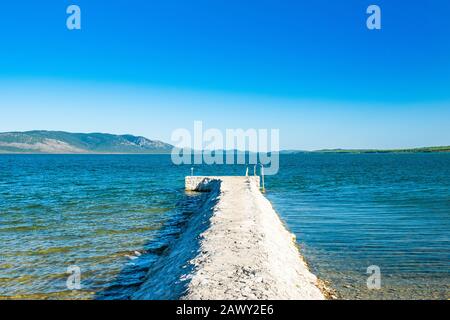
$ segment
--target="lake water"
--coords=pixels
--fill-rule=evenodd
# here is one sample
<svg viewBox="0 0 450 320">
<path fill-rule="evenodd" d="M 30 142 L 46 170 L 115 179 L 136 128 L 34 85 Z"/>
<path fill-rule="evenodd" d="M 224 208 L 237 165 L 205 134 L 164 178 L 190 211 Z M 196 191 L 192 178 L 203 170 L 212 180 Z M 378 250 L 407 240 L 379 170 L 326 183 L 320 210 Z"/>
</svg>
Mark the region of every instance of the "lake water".
<svg viewBox="0 0 450 320">
<path fill-rule="evenodd" d="M 190 166 L 174 166 L 167 155 L 0 155 L 0 298 L 101 299 L 125 298 L 140 285 L 152 263 L 183 228 L 184 224 L 202 201 L 202 194 L 184 193 L 184 176 L 190 173 Z M 301 250 L 313 272 L 331 285 L 340 298 L 361 298 L 370 299 L 389 298 L 448 299 L 450 290 L 450 154 L 300 154 L 280 156 L 280 174 L 266 178 L 267 196 L 292 232 L 296 234 Z M 246 166 L 195 166 L 195 174 L 216 175 L 244 175 Z M 81 290 L 68 290 L 66 284 L 68 266 L 77 265 L 81 271 Z M 367 290 L 367 266 L 379 266 L 381 273 L 381 290 Z"/>
</svg>

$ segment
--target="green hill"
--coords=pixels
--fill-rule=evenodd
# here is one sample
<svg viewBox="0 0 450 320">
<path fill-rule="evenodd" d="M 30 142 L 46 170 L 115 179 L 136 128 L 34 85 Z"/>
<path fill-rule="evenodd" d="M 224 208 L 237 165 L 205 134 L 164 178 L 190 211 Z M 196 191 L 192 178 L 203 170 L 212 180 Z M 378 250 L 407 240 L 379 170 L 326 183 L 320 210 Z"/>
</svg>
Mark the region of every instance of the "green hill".
<svg viewBox="0 0 450 320">
<path fill-rule="evenodd" d="M 441 152 L 450 152 L 450 146 L 438 146 L 436 147 L 428 147 L 416 148 L 394 149 L 328 149 L 313 151 L 319 153 L 418 153 Z"/>
<path fill-rule="evenodd" d="M 172 145 L 156 140 L 150 140 L 144 137 L 129 135 L 119 135 L 100 133 L 73 133 L 58 131 L 29 131 L 25 132 L 10 132 L 0 133 L 0 153 L 171 153 Z"/>
</svg>

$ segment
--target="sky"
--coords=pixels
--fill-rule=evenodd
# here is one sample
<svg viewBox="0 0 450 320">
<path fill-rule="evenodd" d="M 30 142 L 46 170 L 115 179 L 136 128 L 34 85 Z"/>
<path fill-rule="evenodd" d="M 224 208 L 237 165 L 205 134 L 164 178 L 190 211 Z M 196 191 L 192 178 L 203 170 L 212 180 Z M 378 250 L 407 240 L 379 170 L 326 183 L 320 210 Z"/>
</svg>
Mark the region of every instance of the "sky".
<svg viewBox="0 0 450 320">
<path fill-rule="evenodd" d="M 0 132 L 41 129 L 86 132 L 130 133 L 170 142 L 171 133 L 178 128 L 193 129 L 194 120 L 203 121 L 205 128 L 280 129 L 280 148 L 310 150 L 328 148 L 389 148 L 450 145 L 450 4 L 448 0 L 413 1 L 357 0 L 278 1 L 222 0 L 161 1 L 145 0 L 41 0 L 3 2 L 0 8 Z M 367 7 L 376 3 L 381 9 L 381 30 L 370 30 L 366 27 Z M 81 30 L 68 30 L 66 7 L 76 3 L 81 9 Z"/>
</svg>

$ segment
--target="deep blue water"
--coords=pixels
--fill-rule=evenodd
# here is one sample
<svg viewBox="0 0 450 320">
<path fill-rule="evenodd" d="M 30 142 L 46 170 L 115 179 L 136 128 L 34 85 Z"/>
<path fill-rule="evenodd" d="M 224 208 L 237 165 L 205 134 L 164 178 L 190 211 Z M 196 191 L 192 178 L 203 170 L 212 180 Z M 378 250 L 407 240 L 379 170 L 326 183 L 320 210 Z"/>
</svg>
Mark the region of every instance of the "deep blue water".
<svg viewBox="0 0 450 320">
<path fill-rule="evenodd" d="M 150 265 L 170 242 L 174 240 L 186 221 L 202 200 L 201 195 L 184 193 L 184 176 L 190 174 L 190 166 L 174 166 L 169 156 L 159 155 L 0 155 L 0 298 L 124 298 L 140 285 Z M 449 298 L 450 286 L 450 154 L 301 154 L 281 156 L 279 175 L 266 178 L 267 196 L 288 226 L 297 236 L 299 244 L 311 269 L 343 298 Z M 195 174 L 216 175 L 223 174 L 244 175 L 246 166 L 195 166 Z M 368 290 L 366 286 L 366 268 L 372 264 L 381 267 L 381 290 Z M 81 268 L 81 290 L 68 290 L 66 286 L 67 268 L 72 264 Z"/>
<path fill-rule="evenodd" d="M 282 158 L 280 174 L 268 180 L 268 197 L 290 228 L 296 235 L 311 268 L 320 278 L 330 281 L 341 298 L 403 298 L 446 299 L 450 297 L 450 154 L 340 154 L 326 155 L 308 154 Z M 381 290 L 367 290 L 367 267 L 372 265 L 379 266 L 381 273 Z"/>
</svg>

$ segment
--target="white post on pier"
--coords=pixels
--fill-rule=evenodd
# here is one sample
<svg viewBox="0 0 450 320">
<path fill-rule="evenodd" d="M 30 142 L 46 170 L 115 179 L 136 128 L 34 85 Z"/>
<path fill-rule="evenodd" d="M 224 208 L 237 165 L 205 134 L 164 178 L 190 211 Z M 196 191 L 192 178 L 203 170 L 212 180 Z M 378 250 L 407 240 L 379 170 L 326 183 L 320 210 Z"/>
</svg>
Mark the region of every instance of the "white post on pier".
<svg viewBox="0 0 450 320">
<path fill-rule="evenodd" d="M 193 176 L 194 169 L 195 168 L 191 167 L 191 176 Z"/>
</svg>

